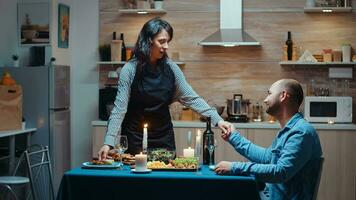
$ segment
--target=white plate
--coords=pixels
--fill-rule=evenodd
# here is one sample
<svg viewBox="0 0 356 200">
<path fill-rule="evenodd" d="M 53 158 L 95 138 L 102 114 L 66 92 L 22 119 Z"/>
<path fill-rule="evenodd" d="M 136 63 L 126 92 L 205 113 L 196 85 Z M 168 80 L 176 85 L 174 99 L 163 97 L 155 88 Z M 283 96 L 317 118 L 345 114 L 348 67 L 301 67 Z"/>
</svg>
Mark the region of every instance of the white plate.
<svg viewBox="0 0 356 200">
<path fill-rule="evenodd" d="M 116 162 L 111 163 L 113 164 L 107 165 L 96 165 L 91 163 L 93 162 L 86 162 L 82 163 L 83 166 L 87 168 L 96 168 L 109 169 L 118 168 L 120 167 L 120 163 Z"/>
<path fill-rule="evenodd" d="M 149 173 L 153 170 L 149 169 L 148 169 L 144 171 L 136 171 L 136 169 L 131 169 L 131 172 L 136 173 Z"/>
</svg>

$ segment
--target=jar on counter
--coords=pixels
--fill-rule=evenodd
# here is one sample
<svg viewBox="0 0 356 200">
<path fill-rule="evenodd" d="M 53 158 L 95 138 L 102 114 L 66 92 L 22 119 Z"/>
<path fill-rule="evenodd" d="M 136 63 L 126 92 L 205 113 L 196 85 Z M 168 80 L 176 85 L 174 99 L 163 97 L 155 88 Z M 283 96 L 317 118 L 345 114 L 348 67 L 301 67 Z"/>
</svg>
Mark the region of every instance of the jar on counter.
<svg viewBox="0 0 356 200">
<path fill-rule="evenodd" d="M 253 104 L 252 107 L 252 121 L 255 122 L 259 122 L 263 121 L 263 106 L 258 102 L 257 102 Z"/>
</svg>

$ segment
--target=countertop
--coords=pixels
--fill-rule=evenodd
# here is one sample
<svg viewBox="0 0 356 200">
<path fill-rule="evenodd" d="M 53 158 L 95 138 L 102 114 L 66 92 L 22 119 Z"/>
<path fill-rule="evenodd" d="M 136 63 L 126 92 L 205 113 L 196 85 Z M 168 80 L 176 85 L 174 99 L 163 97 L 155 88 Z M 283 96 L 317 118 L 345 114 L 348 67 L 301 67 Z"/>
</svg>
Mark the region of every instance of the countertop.
<svg viewBox="0 0 356 200">
<path fill-rule="evenodd" d="M 247 123 L 233 123 L 237 128 L 244 129 L 280 129 L 279 123 L 259 122 L 249 122 Z M 317 123 L 312 123 L 313 126 L 318 130 L 356 130 L 356 124 L 349 123 L 341 124 L 337 124 Z M 197 121 L 172 121 L 173 123 L 174 128 L 203 128 L 207 127 L 205 122 Z M 107 121 L 102 121 L 98 120 L 96 121 L 92 121 L 92 126 L 107 126 Z"/>
</svg>

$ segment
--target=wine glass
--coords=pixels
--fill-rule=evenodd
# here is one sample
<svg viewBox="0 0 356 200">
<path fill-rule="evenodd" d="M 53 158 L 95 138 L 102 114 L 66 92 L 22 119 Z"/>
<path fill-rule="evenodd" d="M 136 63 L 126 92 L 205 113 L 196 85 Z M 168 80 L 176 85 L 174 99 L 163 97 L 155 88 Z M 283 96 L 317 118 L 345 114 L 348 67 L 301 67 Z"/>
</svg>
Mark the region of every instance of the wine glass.
<svg viewBox="0 0 356 200">
<path fill-rule="evenodd" d="M 123 135 L 120 135 L 116 137 L 115 144 L 115 148 L 119 154 L 120 159 L 119 164 L 121 166 L 123 165 L 122 160 L 122 155 L 128 148 L 128 141 L 127 136 Z"/>
<path fill-rule="evenodd" d="M 214 166 L 213 159 L 213 153 L 217 145 L 217 142 L 215 138 L 214 140 L 214 135 L 207 135 L 206 144 L 207 147 L 209 152 L 209 167 Z"/>
</svg>

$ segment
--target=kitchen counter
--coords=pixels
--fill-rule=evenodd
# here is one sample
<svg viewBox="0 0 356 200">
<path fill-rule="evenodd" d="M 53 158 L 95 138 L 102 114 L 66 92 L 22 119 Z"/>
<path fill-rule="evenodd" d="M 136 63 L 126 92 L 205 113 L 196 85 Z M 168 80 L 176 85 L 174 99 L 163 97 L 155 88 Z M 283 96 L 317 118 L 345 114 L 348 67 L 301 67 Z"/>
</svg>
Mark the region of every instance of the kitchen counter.
<svg viewBox="0 0 356 200">
<path fill-rule="evenodd" d="M 248 123 L 233 123 L 237 128 L 244 129 L 280 129 L 279 123 L 259 122 L 250 122 Z M 312 123 L 313 126 L 318 130 L 356 130 L 356 124 L 347 123 L 343 124 L 336 124 L 316 123 Z M 173 124 L 174 128 L 203 128 L 207 127 L 205 122 L 195 121 L 173 121 Z M 107 121 L 102 121 L 98 120 L 96 121 L 92 121 L 92 125 L 95 126 L 107 126 Z"/>
</svg>

